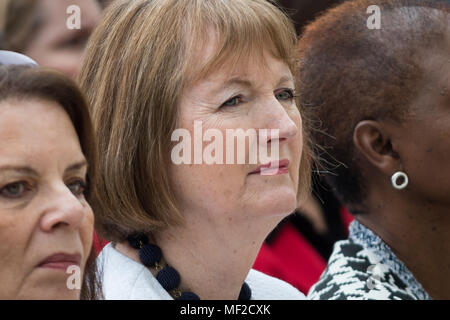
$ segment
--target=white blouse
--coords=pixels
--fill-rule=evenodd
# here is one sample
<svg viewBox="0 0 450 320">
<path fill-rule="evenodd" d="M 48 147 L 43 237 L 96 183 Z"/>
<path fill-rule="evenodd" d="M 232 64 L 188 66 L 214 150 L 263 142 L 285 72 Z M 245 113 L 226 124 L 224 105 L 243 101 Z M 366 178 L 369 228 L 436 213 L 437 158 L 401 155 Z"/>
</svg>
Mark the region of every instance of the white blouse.
<svg viewBox="0 0 450 320">
<path fill-rule="evenodd" d="M 171 296 L 159 283 L 147 267 L 131 259 L 114 248 L 113 244 L 111 243 L 104 247 L 97 259 L 98 269 L 101 276 L 104 299 L 108 300 L 174 300 Z M 251 269 L 246 279 L 247 284 L 251 287 L 252 295 L 251 300 L 305 300 L 305 295 L 288 283 L 255 270 Z"/>
</svg>

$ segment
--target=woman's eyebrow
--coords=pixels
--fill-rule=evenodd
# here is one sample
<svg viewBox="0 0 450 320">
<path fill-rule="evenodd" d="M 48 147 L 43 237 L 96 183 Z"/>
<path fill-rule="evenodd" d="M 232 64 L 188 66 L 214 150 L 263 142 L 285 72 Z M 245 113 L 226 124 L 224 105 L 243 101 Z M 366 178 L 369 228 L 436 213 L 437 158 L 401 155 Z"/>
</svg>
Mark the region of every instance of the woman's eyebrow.
<svg viewBox="0 0 450 320">
<path fill-rule="evenodd" d="M 236 76 L 229 79 L 223 83 L 213 91 L 213 94 L 216 94 L 221 91 L 229 88 L 235 86 L 239 86 L 244 87 L 249 89 L 250 88 L 254 87 L 254 86 L 253 82 L 247 79 L 237 76 Z M 294 82 L 294 80 L 292 76 L 288 75 L 283 75 L 279 80 L 276 86 L 279 86 L 284 83 L 289 82 Z"/>
<path fill-rule="evenodd" d="M 4 166 L 0 166 L 0 172 L 11 171 L 25 175 L 28 175 L 39 176 L 39 175 L 36 170 L 33 169 L 29 167 L 23 166 L 16 166 L 6 165 Z M 88 166 L 86 159 L 71 165 L 65 169 L 65 172 L 76 171 Z"/>
<path fill-rule="evenodd" d="M 244 86 L 245 87 L 250 87 L 252 86 L 252 82 L 250 80 L 244 79 L 240 77 L 234 77 L 230 79 L 223 84 L 222 88 L 227 88 L 236 85 Z"/>
<path fill-rule="evenodd" d="M 24 166 L 16 166 L 6 165 L 4 166 L 0 166 L 0 172 L 11 171 L 25 175 L 39 176 L 39 174 L 33 169 L 29 167 Z"/>
<path fill-rule="evenodd" d="M 211 91 L 211 95 L 215 96 L 216 95 L 230 88 L 237 87 L 237 86 L 242 87 L 249 89 L 253 87 L 253 83 L 249 80 L 238 76 L 230 78 L 224 82 L 222 82 L 214 84 L 214 86 Z"/>
<path fill-rule="evenodd" d="M 65 169 L 65 173 L 69 172 L 78 171 L 83 168 L 88 166 L 88 164 L 86 160 L 83 160 L 71 165 Z"/>
<path fill-rule="evenodd" d="M 233 77 L 225 82 L 221 87 L 226 88 L 230 87 L 234 85 L 238 85 L 246 87 L 252 87 L 253 83 L 249 80 L 239 77 Z M 278 82 L 277 86 L 283 83 L 288 82 L 294 82 L 293 77 L 288 75 L 283 75 Z"/>
<path fill-rule="evenodd" d="M 277 85 L 278 86 L 284 83 L 289 82 L 294 82 L 294 80 L 292 76 L 284 75 L 286 76 L 282 76 L 279 81 Z"/>
</svg>

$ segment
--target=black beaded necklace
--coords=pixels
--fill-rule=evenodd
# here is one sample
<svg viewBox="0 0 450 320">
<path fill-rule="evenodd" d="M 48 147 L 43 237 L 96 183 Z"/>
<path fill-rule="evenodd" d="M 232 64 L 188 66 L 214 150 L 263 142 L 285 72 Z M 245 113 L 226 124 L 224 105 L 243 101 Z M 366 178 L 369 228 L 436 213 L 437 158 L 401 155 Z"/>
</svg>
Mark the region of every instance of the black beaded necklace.
<svg viewBox="0 0 450 320">
<path fill-rule="evenodd" d="M 139 250 L 139 257 L 141 262 L 147 267 L 157 270 L 156 279 L 166 291 L 170 293 L 175 300 L 200 300 L 199 296 L 192 292 L 181 292 L 178 288 L 180 284 L 181 280 L 179 273 L 173 268 L 168 265 L 164 266 L 160 264 L 162 257 L 162 252 L 160 248 L 154 244 L 150 244 L 147 236 L 143 234 L 128 237 L 128 241 L 131 247 Z M 238 300 L 250 300 L 251 296 L 251 290 L 248 284 L 244 281 L 239 296 Z"/>
</svg>

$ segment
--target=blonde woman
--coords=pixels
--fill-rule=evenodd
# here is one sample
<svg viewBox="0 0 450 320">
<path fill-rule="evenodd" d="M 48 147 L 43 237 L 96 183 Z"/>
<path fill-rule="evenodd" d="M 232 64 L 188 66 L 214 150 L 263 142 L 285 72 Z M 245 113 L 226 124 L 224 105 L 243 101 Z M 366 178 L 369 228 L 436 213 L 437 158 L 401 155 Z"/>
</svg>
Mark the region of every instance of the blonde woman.
<svg viewBox="0 0 450 320">
<path fill-rule="evenodd" d="M 295 210 L 298 198 L 307 195 L 310 180 L 308 144 L 299 109 L 295 100 L 295 49 L 297 40 L 294 27 L 286 16 L 270 2 L 263 0 L 127 0 L 113 3 L 89 43 L 80 78 L 81 85 L 91 105 L 101 153 L 99 192 L 93 204 L 99 229 L 104 238 L 113 241 L 102 252 L 98 260 L 103 276 L 103 292 L 107 299 L 304 299 L 303 294 L 289 284 L 250 269 L 267 234 L 285 217 Z M 195 138 L 199 128 L 226 137 L 228 130 L 254 130 L 258 132 L 257 140 L 268 145 L 278 145 L 279 157 L 269 163 L 260 158 L 254 163 L 250 163 L 250 145 L 245 148 L 245 163 L 221 164 L 220 158 L 211 165 L 201 159 L 209 143 Z M 193 139 L 182 152 L 175 152 L 181 141 L 173 137 L 180 131 Z M 234 149 L 225 147 L 225 140 L 214 156 L 228 157 Z M 194 164 L 195 150 L 200 150 L 200 160 Z M 278 135 L 264 134 L 264 130 L 278 130 Z M 174 154 L 186 159 L 180 164 Z"/>
</svg>

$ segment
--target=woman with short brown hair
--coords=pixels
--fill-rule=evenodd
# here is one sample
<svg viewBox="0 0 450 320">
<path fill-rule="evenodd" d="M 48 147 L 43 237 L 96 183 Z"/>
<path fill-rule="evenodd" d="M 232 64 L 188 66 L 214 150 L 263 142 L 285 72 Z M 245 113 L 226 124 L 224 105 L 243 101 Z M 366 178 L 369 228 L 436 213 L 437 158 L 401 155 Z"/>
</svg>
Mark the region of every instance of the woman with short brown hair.
<svg viewBox="0 0 450 320">
<path fill-rule="evenodd" d="M 262 242 L 279 221 L 296 209 L 297 196 L 304 197 L 309 189 L 309 156 L 307 138 L 294 96 L 296 68 L 295 50 L 297 41 L 295 30 L 289 20 L 277 7 L 265 0 L 206 1 L 202 0 L 116 1 L 109 9 L 89 43 L 80 79 L 91 105 L 101 153 L 99 193 L 93 203 L 100 232 L 107 239 L 114 242 L 104 249 L 99 260 L 102 267 L 105 298 L 111 299 L 301 299 L 303 295 L 288 284 L 257 272 L 251 268 Z M 219 137 L 232 130 L 242 139 L 238 129 L 259 131 L 255 141 L 278 147 L 279 155 L 270 161 L 260 158 L 254 163 L 249 163 L 250 149 L 245 146 L 245 163 L 225 163 L 224 158 L 229 156 L 234 160 L 234 147 L 227 148 Z M 216 160 L 209 162 L 204 156 L 208 150 L 207 141 L 214 141 L 218 147 L 208 155 Z M 202 129 L 206 131 L 202 141 L 195 140 L 196 132 Z M 180 141 L 178 133 L 183 137 L 184 147 L 181 153 L 175 141 Z M 260 133 L 269 129 L 278 132 L 278 136 Z"/>
</svg>

